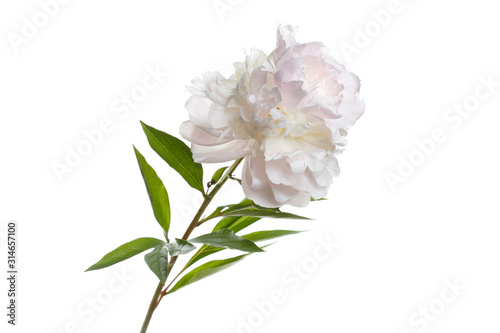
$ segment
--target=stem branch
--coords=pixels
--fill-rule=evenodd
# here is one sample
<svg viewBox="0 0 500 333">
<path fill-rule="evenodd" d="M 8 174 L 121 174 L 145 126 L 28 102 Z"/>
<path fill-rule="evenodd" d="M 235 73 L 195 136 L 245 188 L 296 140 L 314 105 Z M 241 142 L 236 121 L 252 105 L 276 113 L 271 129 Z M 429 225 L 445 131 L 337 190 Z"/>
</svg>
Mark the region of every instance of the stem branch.
<svg viewBox="0 0 500 333">
<path fill-rule="evenodd" d="M 196 214 L 182 237 L 183 240 L 187 240 L 193 231 L 199 224 L 199 222 L 204 212 L 220 189 L 231 176 L 243 159 L 242 157 L 233 163 L 226 171 L 219 181 L 209 193 L 205 195 L 204 200 Z M 160 281 L 151 301 L 147 314 L 140 332 L 145 333 L 146 332 L 154 311 L 159 304 L 162 298 L 167 294 L 167 290 L 171 283 L 162 291 L 164 284 Z M 171 258 L 167 270 L 167 278 L 177 260 L 177 256 Z"/>
</svg>

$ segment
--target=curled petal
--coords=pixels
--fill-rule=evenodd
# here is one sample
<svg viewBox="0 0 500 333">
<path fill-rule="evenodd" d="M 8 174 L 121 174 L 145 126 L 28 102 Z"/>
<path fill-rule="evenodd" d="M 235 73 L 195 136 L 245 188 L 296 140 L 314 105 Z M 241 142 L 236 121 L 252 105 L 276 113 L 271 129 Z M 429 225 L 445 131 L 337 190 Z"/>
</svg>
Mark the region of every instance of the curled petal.
<svg viewBox="0 0 500 333">
<path fill-rule="evenodd" d="M 258 205 L 265 207 L 280 207 L 282 204 L 275 199 L 271 186 L 267 180 L 263 168 L 263 163 L 255 163 L 254 158 L 250 157 L 247 157 L 243 166 L 242 177 L 242 187 L 246 197 L 254 201 Z"/>
<path fill-rule="evenodd" d="M 219 136 L 215 136 L 208 132 L 197 126 L 191 121 L 187 121 L 182 123 L 180 127 L 180 133 L 183 138 L 195 144 L 207 146 L 211 146 L 218 145 L 225 143 L 229 141 L 228 139 L 220 138 Z"/>
<path fill-rule="evenodd" d="M 253 142 L 248 140 L 233 140 L 226 143 L 218 145 L 208 146 L 193 144 L 191 148 L 195 162 L 202 163 L 217 163 L 231 161 L 244 157 L 250 153 L 251 153 L 253 146 Z"/>
<path fill-rule="evenodd" d="M 279 159 L 277 160 L 265 161 L 265 167 L 266 173 L 270 181 L 275 184 L 291 185 L 295 184 L 297 180 L 295 174 L 292 169 L 290 164 L 288 163 L 286 159 Z"/>
<path fill-rule="evenodd" d="M 196 95 L 192 95 L 185 103 L 185 107 L 189 112 L 189 118 L 191 122 L 198 126 L 203 127 L 211 127 L 211 125 L 208 117 L 209 113 L 208 112 L 212 104 L 208 99 L 200 97 Z"/>
</svg>

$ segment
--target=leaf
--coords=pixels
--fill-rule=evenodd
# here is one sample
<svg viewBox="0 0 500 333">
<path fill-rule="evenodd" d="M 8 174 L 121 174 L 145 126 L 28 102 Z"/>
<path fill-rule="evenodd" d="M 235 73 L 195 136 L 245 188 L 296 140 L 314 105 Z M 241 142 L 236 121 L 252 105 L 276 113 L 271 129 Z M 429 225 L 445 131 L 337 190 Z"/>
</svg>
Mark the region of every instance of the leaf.
<svg viewBox="0 0 500 333">
<path fill-rule="evenodd" d="M 213 175 L 211 180 L 213 184 L 216 184 L 223 175 L 225 171 L 228 167 L 223 167 L 219 169 L 218 169 Z"/>
<path fill-rule="evenodd" d="M 271 230 L 269 231 L 260 231 L 241 236 L 254 242 L 264 241 L 288 235 L 296 234 L 304 231 L 275 230 Z M 191 266 L 198 261 L 209 255 L 225 250 L 221 247 L 215 247 L 208 245 L 203 245 L 193 256 L 186 265 L 183 270 L 184 270 Z M 249 225 L 261 219 L 260 218 L 240 217 L 237 218 L 233 217 L 223 219 L 231 219 L 235 220 L 230 229 L 236 232 L 245 228 Z"/>
<path fill-rule="evenodd" d="M 192 243 L 201 243 L 212 246 L 217 247 L 228 247 L 226 248 L 250 252 L 263 252 L 263 250 L 256 245 L 256 244 L 249 240 L 236 235 L 233 230 L 227 229 L 221 229 L 221 230 L 200 236 L 190 240 L 188 240 Z"/>
<path fill-rule="evenodd" d="M 295 219 L 310 220 L 309 218 L 293 214 L 292 213 L 282 212 L 278 210 L 270 209 L 243 209 L 239 210 L 235 210 L 227 212 L 228 211 L 223 211 L 219 214 L 222 216 L 239 216 L 258 217 L 262 218 L 265 217 L 278 218 Z"/>
<path fill-rule="evenodd" d="M 114 250 L 105 255 L 102 259 L 95 264 L 88 268 L 86 271 L 101 269 L 110 266 L 134 256 L 144 251 L 159 245 L 165 244 L 165 242 L 161 240 L 154 238 L 140 238 L 124 244 L 120 246 Z"/>
<path fill-rule="evenodd" d="M 210 261 L 194 269 L 182 277 L 174 286 L 168 293 L 169 294 L 174 292 L 188 285 L 207 277 L 217 273 L 226 269 L 230 267 L 240 261 L 244 259 L 250 253 L 227 259 Z"/>
<path fill-rule="evenodd" d="M 155 171 L 147 162 L 141 153 L 134 147 L 134 149 L 139 165 L 153 209 L 155 218 L 168 236 L 171 215 L 170 212 L 170 207 L 168 194 L 163 183 Z"/>
<path fill-rule="evenodd" d="M 217 217 L 226 216 L 235 216 L 242 217 L 240 216 L 257 217 L 285 218 L 290 219 L 300 219 L 309 220 L 309 218 L 285 212 L 281 212 L 278 208 L 268 208 L 257 205 L 249 199 L 245 199 L 237 204 L 228 205 L 222 206 L 217 207 L 214 212 L 207 217 L 202 220 L 204 222 Z"/>
<path fill-rule="evenodd" d="M 263 215 L 269 212 L 274 212 L 271 214 L 281 214 L 280 218 L 286 218 L 292 215 L 290 218 L 298 218 L 307 219 L 304 217 L 300 217 L 296 215 L 281 212 L 277 209 L 270 209 L 258 206 L 248 199 L 245 199 L 237 204 L 222 206 L 218 207 L 210 216 L 204 219 L 204 221 L 211 219 L 224 214 L 230 215 L 220 220 L 214 228 L 213 233 L 225 229 L 233 230 L 235 234 L 261 219 L 261 217 L 255 216 L 239 216 L 241 212 L 251 210 L 250 214 L 255 214 L 256 209 L 264 212 L 260 215 Z M 193 255 L 183 269 L 184 270 L 198 261 L 207 256 L 225 249 L 220 247 L 215 247 L 204 245 Z M 254 237 L 263 237 L 261 233 Z"/>
<path fill-rule="evenodd" d="M 254 242 L 263 241 L 285 236 L 300 233 L 303 231 L 281 230 L 269 230 L 267 231 L 259 231 L 244 235 L 242 237 L 250 240 Z"/>
<path fill-rule="evenodd" d="M 183 177 L 190 186 L 204 194 L 203 173 L 202 164 L 194 162 L 190 148 L 182 141 L 175 137 L 147 125 L 141 121 L 141 124 L 146 135 L 149 143 L 153 150 L 166 162 Z"/>
<path fill-rule="evenodd" d="M 176 238 L 174 242 L 171 242 L 167 244 L 166 245 L 168 249 L 169 254 L 173 257 L 189 253 L 190 252 L 195 249 L 196 249 L 196 247 L 187 241 L 180 239 Z"/>
<path fill-rule="evenodd" d="M 167 244 L 163 244 L 155 247 L 151 253 L 146 254 L 144 258 L 147 264 L 153 273 L 159 278 L 162 283 L 166 283 L 165 282 L 167 278 L 168 268 L 168 249 Z"/>
<path fill-rule="evenodd" d="M 227 206 L 219 206 L 208 216 L 201 220 L 203 222 L 205 222 L 209 220 L 217 217 L 220 216 L 220 212 Z"/>
<path fill-rule="evenodd" d="M 260 218 L 250 217 L 228 217 L 223 219 L 217 224 L 213 230 L 215 232 L 225 228 L 232 230 L 236 233 L 261 219 Z M 183 271 L 198 261 L 209 255 L 219 252 L 226 248 L 220 247 L 215 247 L 208 245 L 203 245 L 190 259 L 183 269 Z"/>
<path fill-rule="evenodd" d="M 240 210 L 248 209 L 253 208 L 255 207 L 254 202 L 249 199 L 245 198 L 245 199 L 240 202 L 241 203 L 223 206 L 221 207 L 226 208 L 225 211 L 226 212 L 232 212 Z"/>
<path fill-rule="evenodd" d="M 239 216 L 232 217 L 231 215 L 231 217 L 227 217 L 220 220 L 213 230 L 213 231 L 217 231 L 222 229 L 225 228 L 232 230 L 236 233 L 240 231 L 254 223 L 260 220 L 262 218 L 257 217 Z"/>
<path fill-rule="evenodd" d="M 191 266 L 198 261 L 209 255 L 219 252 L 225 249 L 226 248 L 219 247 L 215 247 L 208 245 L 203 245 L 190 259 L 183 269 L 182 271 L 186 270 L 187 268 Z"/>
<path fill-rule="evenodd" d="M 248 199 L 244 199 L 244 200 L 237 204 L 226 205 L 217 207 L 211 214 L 202 220 L 203 221 L 207 221 L 214 218 L 221 216 L 221 212 L 224 210 L 226 213 L 227 211 L 231 212 L 235 211 L 254 207 L 254 205 L 252 201 Z"/>
</svg>

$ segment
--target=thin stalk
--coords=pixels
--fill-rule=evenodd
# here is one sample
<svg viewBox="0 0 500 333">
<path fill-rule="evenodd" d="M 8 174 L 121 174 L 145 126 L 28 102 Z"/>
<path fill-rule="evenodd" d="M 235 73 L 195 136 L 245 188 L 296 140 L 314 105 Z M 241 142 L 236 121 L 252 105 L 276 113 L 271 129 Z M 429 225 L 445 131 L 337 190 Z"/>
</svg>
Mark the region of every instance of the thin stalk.
<svg viewBox="0 0 500 333">
<path fill-rule="evenodd" d="M 146 332 L 153 314 L 154 310 L 155 310 L 158 298 L 160 295 L 164 284 L 161 282 L 159 282 L 150 304 L 147 314 L 140 332 L 142 333 Z"/>
<path fill-rule="evenodd" d="M 204 200 L 196 214 L 182 237 L 183 240 L 187 240 L 193 231 L 197 226 L 204 212 L 220 189 L 227 181 L 243 159 L 243 158 L 237 160 L 229 167 L 216 185 L 204 198 Z M 160 282 L 153 296 L 140 333 L 144 333 L 146 332 L 154 311 L 159 304 L 161 300 L 167 293 L 168 286 L 162 291 L 164 284 Z M 171 257 L 167 270 L 167 278 L 176 262 L 177 257 Z"/>
</svg>

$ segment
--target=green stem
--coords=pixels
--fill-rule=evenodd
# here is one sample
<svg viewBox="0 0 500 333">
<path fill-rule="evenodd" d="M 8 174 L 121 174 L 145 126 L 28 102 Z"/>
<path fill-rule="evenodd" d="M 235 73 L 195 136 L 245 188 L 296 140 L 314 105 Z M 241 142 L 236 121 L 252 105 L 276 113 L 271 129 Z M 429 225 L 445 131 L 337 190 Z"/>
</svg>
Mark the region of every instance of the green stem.
<svg viewBox="0 0 500 333">
<path fill-rule="evenodd" d="M 187 240 L 192 232 L 197 226 L 204 212 L 220 189 L 227 181 L 243 159 L 242 158 L 235 161 L 226 171 L 214 188 L 206 195 L 202 204 L 182 237 L 183 240 Z M 153 296 L 145 319 L 140 333 L 144 333 L 146 332 L 154 311 L 160 302 L 162 298 L 166 295 L 168 287 L 162 291 L 164 284 L 160 282 Z M 175 264 L 177 257 L 172 257 L 167 268 L 167 278 Z"/>
<path fill-rule="evenodd" d="M 144 333 L 146 332 L 148 327 L 154 311 L 156 307 L 157 301 L 161 293 L 164 284 L 161 282 L 159 282 L 150 304 L 148 311 L 141 330 L 140 333 Z"/>
</svg>

